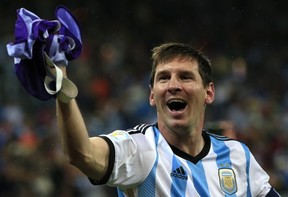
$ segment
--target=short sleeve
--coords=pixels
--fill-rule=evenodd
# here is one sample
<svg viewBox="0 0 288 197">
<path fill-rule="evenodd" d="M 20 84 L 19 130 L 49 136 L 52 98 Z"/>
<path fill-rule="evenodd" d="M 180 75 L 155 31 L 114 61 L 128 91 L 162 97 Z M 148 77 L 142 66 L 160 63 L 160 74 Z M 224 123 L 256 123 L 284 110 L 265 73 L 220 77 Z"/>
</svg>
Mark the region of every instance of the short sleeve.
<svg viewBox="0 0 288 197">
<path fill-rule="evenodd" d="M 110 186 L 116 186 L 123 189 L 134 187 L 138 185 L 143 182 L 148 175 L 155 161 L 156 156 L 154 143 L 149 142 L 154 139 L 150 139 L 145 135 L 140 132 L 131 134 L 129 132 L 121 130 L 117 130 L 112 133 L 107 135 L 102 136 L 107 142 L 110 148 L 110 156 L 113 156 L 115 158 L 109 158 L 109 165 L 108 170 L 106 174 L 102 180 L 98 183 L 92 180 L 89 180 L 94 184 L 106 184 Z"/>
<path fill-rule="evenodd" d="M 250 168 L 249 177 L 251 188 L 252 194 L 254 194 L 256 196 L 266 196 L 270 191 L 272 187 L 269 183 L 269 179 L 270 179 L 269 175 L 265 172 L 255 159 L 251 152 L 250 155 Z"/>
</svg>

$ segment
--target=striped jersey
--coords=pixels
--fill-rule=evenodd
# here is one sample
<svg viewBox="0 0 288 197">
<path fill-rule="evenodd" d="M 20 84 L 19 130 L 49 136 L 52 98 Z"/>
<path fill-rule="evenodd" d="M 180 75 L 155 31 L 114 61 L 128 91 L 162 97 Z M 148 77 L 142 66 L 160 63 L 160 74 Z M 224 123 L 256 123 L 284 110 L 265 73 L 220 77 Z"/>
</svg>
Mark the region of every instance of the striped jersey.
<svg viewBox="0 0 288 197">
<path fill-rule="evenodd" d="M 109 145 L 110 151 L 109 166 L 106 174 L 101 181 L 89 180 L 94 184 L 106 184 L 110 186 L 116 186 L 118 190 L 118 196 L 123 197 L 129 196 L 150 197 L 194 197 L 198 196 L 205 197 L 222 197 L 231 196 L 235 197 L 266 196 L 279 196 L 274 190 L 269 183 L 269 177 L 266 172 L 262 169 L 246 146 L 238 141 L 230 139 L 226 137 L 212 134 L 206 131 L 202 132 L 205 143 L 203 150 L 198 155 L 194 157 L 169 144 L 160 133 L 156 124 L 152 125 L 141 124 L 127 131 L 121 130 L 117 130 L 110 134 L 101 136 L 106 140 Z"/>
</svg>

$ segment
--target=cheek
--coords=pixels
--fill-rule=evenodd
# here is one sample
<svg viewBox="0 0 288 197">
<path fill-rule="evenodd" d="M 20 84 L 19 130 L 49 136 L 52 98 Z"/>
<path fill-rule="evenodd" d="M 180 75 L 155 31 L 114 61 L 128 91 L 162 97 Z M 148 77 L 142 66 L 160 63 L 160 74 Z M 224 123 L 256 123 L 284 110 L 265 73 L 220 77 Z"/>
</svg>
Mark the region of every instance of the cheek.
<svg viewBox="0 0 288 197">
<path fill-rule="evenodd" d="M 186 91 L 190 93 L 186 93 L 189 94 L 190 99 L 194 102 L 196 102 L 196 104 L 200 104 L 199 105 L 204 102 L 205 104 L 206 102 L 206 96 L 207 98 L 206 92 L 202 89 L 204 88 L 201 88 L 197 89 L 190 89 Z"/>
<path fill-rule="evenodd" d="M 161 102 L 165 102 L 161 100 L 162 96 L 157 94 L 150 94 L 149 101 L 149 102 L 151 106 L 156 107 L 159 105 L 160 107 L 161 103 Z"/>
<path fill-rule="evenodd" d="M 161 108 L 165 106 L 166 102 L 165 102 L 167 95 L 169 95 L 167 88 L 167 86 L 163 85 L 156 85 L 158 86 L 154 86 L 153 89 L 150 90 L 149 102 L 151 106 L 158 108 Z"/>
<path fill-rule="evenodd" d="M 160 98 L 164 96 L 163 93 L 164 91 L 158 88 L 154 88 L 156 87 L 152 88 L 151 87 L 149 98 L 149 102 L 151 106 L 156 106 L 159 101 Z"/>
</svg>

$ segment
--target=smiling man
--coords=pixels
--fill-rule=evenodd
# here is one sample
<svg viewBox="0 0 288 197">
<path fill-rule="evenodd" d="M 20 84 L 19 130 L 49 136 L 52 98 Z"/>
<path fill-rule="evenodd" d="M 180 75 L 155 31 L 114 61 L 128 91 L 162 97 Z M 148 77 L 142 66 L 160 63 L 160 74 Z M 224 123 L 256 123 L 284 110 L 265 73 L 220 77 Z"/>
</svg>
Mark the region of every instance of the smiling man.
<svg viewBox="0 0 288 197">
<path fill-rule="evenodd" d="M 154 62 L 150 85 L 151 87 L 150 100 L 150 104 L 157 107 L 158 127 L 164 137 L 171 145 L 175 145 L 183 151 L 194 156 L 198 154 L 203 149 L 204 143 L 202 133 L 204 118 L 206 104 L 212 103 L 214 99 L 214 85 L 211 80 L 212 71 L 208 59 L 193 49 L 181 49 L 182 45 L 177 46 L 177 45 L 168 44 L 154 49 L 154 55 L 153 53 Z M 200 69 L 198 65 L 198 58 L 203 63 Z M 200 70 L 202 74 L 201 77 Z"/>
<path fill-rule="evenodd" d="M 148 197 L 157 196 L 161 197 L 172 196 L 176 197 L 213 196 L 280 196 L 269 183 L 269 177 L 256 161 L 246 145 L 235 140 L 213 134 L 203 128 L 206 106 L 213 102 L 215 95 L 214 84 L 212 80 L 212 70 L 209 60 L 202 54 L 189 45 L 178 43 L 168 43 L 154 48 L 152 57 L 153 61 L 150 82 L 150 92 L 149 101 L 151 105 L 157 109 L 157 124 L 140 124 L 131 129 L 125 130 L 116 130 L 110 134 L 93 137 L 89 137 L 82 116 L 74 98 L 66 104 L 57 99 L 57 112 L 59 129 L 61 133 L 61 139 L 64 150 L 70 162 L 84 172 L 93 184 L 104 184 L 117 187 L 119 196 L 139 196 Z M 62 67 L 63 73 L 66 78 L 66 67 Z"/>
</svg>

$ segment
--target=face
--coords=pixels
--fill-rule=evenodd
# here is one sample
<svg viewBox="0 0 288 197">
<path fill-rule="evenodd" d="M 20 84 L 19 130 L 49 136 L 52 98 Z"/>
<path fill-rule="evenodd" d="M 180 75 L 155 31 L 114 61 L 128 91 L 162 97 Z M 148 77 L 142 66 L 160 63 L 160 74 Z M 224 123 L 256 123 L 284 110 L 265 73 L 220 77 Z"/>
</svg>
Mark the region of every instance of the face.
<svg viewBox="0 0 288 197">
<path fill-rule="evenodd" d="M 201 127 L 202 130 L 204 120 L 205 106 L 213 102 L 214 98 L 214 86 L 212 82 L 206 87 L 203 86 L 203 82 L 198 70 L 198 63 L 193 60 L 182 60 L 176 59 L 167 63 L 157 65 L 154 80 L 154 84 L 151 88 L 149 100 L 151 105 L 156 107 L 157 111 L 158 122 L 159 128 L 175 132 L 181 131 L 182 132 L 186 131 L 190 132 L 194 128 Z"/>
</svg>

